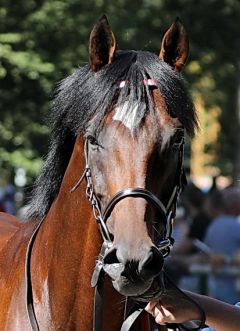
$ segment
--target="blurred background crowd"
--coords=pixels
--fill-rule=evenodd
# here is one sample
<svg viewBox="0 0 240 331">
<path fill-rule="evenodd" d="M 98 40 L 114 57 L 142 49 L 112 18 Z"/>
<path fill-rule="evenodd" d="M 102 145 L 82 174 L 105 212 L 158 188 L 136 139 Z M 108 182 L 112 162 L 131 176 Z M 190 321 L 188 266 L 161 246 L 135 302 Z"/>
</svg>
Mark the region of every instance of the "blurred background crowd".
<svg viewBox="0 0 240 331">
<path fill-rule="evenodd" d="M 231 185 L 222 189 L 216 186 L 215 183 L 207 193 L 203 192 L 193 183 L 190 181 L 181 196 L 173 229 L 173 235 L 175 242 L 171 255 L 167 261 L 167 270 L 171 277 L 183 288 L 204 294 L 210 295 L 220 300 L 233 304 L 239 300 L 240 292 L 240 187 Z"/>
<path fill-rule="evenodd" d="M 106 12 L 117 39 L 118 47 L 122 49 L 141 49 L 158 53 L 162 34 L 178 15 L 189 33 L 190 45 L 190 56 L 183 74 L 187 81 L 197 109 L 200 123 L 200 130 L 193 140 L 187 140 L 187 147 L 185 151 L 185 167 L 189 169 L 188 185 L 181 196 L 173 231 L 176 241 L 171 256 L 167 261 L 168 272 L 183 287 L 212 295 L 227 302 L 240 301 L 240 195 L 239 191 L 240 179 L 240 36 L 239 32 L 240 12 L 240 0 L 171 0 L 142 0 L 138 1 L 118 0 L 67 0 L 2 0 L 0 4 L 0 209 L 24 219 L 29 193 L 40 168 L 49 143 L 48 115 L 56 82 L 61 80 L 88 61 L 88 37 L 94 23 L 99 16 Z"/>
</svg>

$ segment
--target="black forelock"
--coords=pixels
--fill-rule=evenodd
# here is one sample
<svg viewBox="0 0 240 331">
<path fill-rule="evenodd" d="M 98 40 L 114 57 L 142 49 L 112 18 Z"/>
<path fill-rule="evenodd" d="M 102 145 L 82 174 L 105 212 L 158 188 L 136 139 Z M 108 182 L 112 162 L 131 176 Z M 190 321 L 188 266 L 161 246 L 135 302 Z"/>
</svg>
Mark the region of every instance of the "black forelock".
<svg viewBox="0 0 240 331">
<path fill-rule="evenodd" d="M 96 131 L 107 112 L 111 111 L 114 105 L 120 103 L 127 98 L 130 105 L 134 102 L 145 103 L 149 111 L 153 110 L 153 104 L 149 87 L 142 84 L 143 79 L 151 78 L 157 81 L 158 88 L 165 101 L 170 115 L 178 118 L 190 136 L 194 136 L 194 131 L 197 126 L 197 119 L 195 110 L 191 99 L 188 93 L 183 80 L 180 74 L 171 69 L 169 65 L 162 61 L 155 55 L 149 52 L 137 51 L 117 51 L 115 61 L 111 64 L 106 66 L 95 74 L 88 65 L 80 68 L 60 83 L 57 88 L 52 110 L 51 115 L 51 121 L 52 131 L 50 148 L 41 172 L 37 180 L 34 188 L 30 205 L 28 218 L 41 218 L 45 216 L 58 192 L 67 166 L 72 153 L 74 144 L 78 134 L 84 133 L 90 119 L 95 118 L 94 124 Z M 146 112 L 142 110 L 138 113 L 136 121 L 140 123 Z M 125 88 L 119 89 L 119 83 L 124 80 L 128 82 Z"/>
</svg>

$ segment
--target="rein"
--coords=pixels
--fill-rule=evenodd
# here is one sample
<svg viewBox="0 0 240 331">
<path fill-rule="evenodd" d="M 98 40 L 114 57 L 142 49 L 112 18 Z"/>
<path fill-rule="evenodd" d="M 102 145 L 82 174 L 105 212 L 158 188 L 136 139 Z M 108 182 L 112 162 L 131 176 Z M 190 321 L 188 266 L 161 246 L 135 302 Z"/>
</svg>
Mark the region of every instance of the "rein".
<svg viewBox="0 0 240 331">
<path fill-rule="evenodd" d="M 31 271 L 31 264 L 32 248 L 38 232 L 45 218 L 44 216 L 37 225 L 31 237 L 27 247 L 25 263 L 25 274 L 26 294 L 26 307 L 28 319 L 31 330 L 32 331 L 40 331 L 36 316 L 33 301 L 33 292 L 32 288 Z"/>
</svg>

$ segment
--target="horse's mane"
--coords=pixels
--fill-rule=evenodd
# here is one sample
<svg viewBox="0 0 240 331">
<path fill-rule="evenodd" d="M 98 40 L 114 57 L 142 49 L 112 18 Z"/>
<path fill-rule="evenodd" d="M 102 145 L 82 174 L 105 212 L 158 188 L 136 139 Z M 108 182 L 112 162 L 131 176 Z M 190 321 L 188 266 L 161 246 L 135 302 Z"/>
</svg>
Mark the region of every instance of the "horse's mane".
<svg viewBox="0 0 240 331">
<path fill-rule="evenodd" d="M 50 148 L 42 169 L 34 187 L 29 209 L 28 218 L 41 218 L 46 215 L 54 199 L 58 193 L 66 168 L 69 162 L 77 135 L 84 132 L 89 121 L 94 116 L 94 126 L 97 130 L 104 116 L 107 112 L 112 110 L 114 104 L 122 102 L 127 97 L 130 106 L 132 102 L 144 102 L 149 110 L 153 109 L 152 99 L 148 87 L 142 84 L 143 79 L 151 78 L 156 80 L 159 89 L 166 102 L 168 110 L 171 116 L 178 117 L 189 135 L 193 137 L 197 122 L 196 113 L 191 99 L 188 94 L 183 80 L 180 74 L 171 69 L 169 65 L 162 61 L 155 55 L 149 52 L 137 51 L 117 51 L 115 61 L 110 65 L 106 66 L 95 74 L 88 65 L 80 68 L 74 73 L 60 83 L 57 89 L 52 111 L 51 116 L 52 131 Z M 145 108 L 136 116 L 136 121 L 140 123 L 146 112 Z M 119 83 L 124 80 L 128 82 L 127 88 L 119 88 Z"/>
</svg>

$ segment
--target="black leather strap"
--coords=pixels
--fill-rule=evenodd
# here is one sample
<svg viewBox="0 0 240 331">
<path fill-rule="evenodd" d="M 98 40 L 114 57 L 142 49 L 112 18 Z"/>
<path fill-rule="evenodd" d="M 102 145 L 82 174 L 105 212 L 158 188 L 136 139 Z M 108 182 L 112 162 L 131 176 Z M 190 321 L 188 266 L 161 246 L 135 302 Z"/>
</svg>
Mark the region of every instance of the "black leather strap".
<svg viewBox="0 0 240 331">
<path fill-rule="evenodd" d="M 36 236 L 45 218 L 45 217 L 41 219 L 41 220 L 36 227 L 29 241 L 26 253 L 25 264 L 25 274 L 26 294 L 26 306 L 27 314 L 30 326 L 32 331 L 40 331 L 36 316 L 34 308 L 33 299 L 33 292 L 31 276 L 31 260 L 33 245 L 36 238 Z"/>
<path fill-rule="evenodd" d="M 140 315 L 144 312 L 144 309 L 143 308 L 139 308 L 137 309 L 129 316 L 128 317 L 124 322 L 122 325 L 121 330 L 119 331 L 130 331 L 131 328 Z"/>
<path fill-rule="evenodd" d="M 95 287 L 94 305 L 93 322 L 93 331 L 103 331 L 102 328 L 102 310 L 103 306 L 102 297 L 102 282 Z"/>
</svg>

